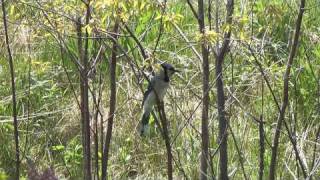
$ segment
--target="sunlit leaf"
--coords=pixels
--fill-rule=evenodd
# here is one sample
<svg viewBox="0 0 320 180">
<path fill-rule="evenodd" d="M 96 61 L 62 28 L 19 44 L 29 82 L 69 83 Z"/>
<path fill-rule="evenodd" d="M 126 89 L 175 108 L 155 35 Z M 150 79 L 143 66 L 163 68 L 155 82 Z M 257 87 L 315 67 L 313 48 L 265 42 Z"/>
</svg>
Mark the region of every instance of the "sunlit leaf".
<svg viewBox="0 0 320 180">
<path fill-rule="evenodd" d="M 56 145 L 58 146 L 53 146 L 51 147 L 53 151 L 62 151 L 66 148 L 62 145 Z"/>
</svg>

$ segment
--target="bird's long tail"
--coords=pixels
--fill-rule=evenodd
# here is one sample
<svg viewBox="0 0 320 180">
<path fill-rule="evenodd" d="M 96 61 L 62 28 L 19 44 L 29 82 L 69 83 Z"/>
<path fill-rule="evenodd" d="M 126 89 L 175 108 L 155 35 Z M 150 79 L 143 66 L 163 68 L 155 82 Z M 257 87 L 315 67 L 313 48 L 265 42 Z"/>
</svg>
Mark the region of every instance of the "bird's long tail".
<svg viewBox="0 0 320 180">
<path fill-rule="evenodd" d="M 144 112 L 144 113 L 140 122 L 138 126 L 138 129 L 140 136 L 144 136 L 148 134 L 149 132 L 149 124 L 150 112 Z"/>
</svg>

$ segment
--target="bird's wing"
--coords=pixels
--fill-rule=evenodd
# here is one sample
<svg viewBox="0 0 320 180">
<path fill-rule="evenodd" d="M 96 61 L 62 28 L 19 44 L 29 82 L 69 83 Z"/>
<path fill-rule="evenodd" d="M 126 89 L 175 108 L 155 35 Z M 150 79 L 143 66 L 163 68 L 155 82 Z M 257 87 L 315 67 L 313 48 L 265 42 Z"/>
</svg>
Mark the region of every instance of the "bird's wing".
<svg viewBox="0 0 320 180">
<path fill-rule="evenodd" d="M 147 90 L 144 92 L 142 106 L 143 106 L 145 101 L 150 93 L 152 92 L 155 82 L 154 78 L 153 76 L 150 80 L 150 82 L 148 84 Z"/>
</svg>

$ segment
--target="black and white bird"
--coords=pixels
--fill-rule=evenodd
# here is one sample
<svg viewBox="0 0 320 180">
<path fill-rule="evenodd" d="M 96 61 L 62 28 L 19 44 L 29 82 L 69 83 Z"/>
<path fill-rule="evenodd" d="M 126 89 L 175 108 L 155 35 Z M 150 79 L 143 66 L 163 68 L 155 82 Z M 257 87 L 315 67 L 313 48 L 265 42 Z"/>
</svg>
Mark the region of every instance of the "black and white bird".
<svg viewBox="0 0 320 180">
<path fill-rule="evenodd" d="M 162 102 L 168 88 L 169 87 L 170 79 L 174 73 L 179 72 L 179 71 L 174 68 L 171 64 L 166 63 L 162 63 L 161 66 L 160 71 L 158 72 L 150 79 L 147 90 L 145 91 L 142 104 L 143 109 L 143 113 L 142 118 L 138 126 L 138 130 L 141 136 L 146 136 L 149 132 L 149 122 L 150 114 L 152 111 L 154 105 L 157 104 L 157 98 L 159 98 L 159 101 Z"/>
</svg>

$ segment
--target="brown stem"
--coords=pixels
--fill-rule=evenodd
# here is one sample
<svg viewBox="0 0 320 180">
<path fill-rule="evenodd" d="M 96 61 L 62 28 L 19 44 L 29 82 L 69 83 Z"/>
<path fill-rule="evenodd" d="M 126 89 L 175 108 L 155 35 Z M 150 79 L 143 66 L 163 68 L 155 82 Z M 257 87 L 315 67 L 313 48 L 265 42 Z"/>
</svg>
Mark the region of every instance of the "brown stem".
<svg viewBox="0 0 320 180">
<path fill-rule="evenodd" d="M 235 134 L 234 134 L 232 129 L 231 126 L 228 126 L 234 142 L 235 147 L 239 157 L 239 160 L 242 172 L 243 172 L 244 179 L 247 180 L 249 179 L 246 173 L 244 168 L 244 164 L 243 153 L 241 151 L 241 149 L 240 149 L 238 144 L 237 143 L 236 139 Z"/>
<path fill-rule="evenodd" d="M 90 133 L 90 116 L 89 112 L 88 91 L 89 88 L 88 83 L 88 77 L 87 75 L 89 66 L 88 65 L 88 32 L 86 29 L 85 34 L 85 46 L 83 50 L 82 41 L 82 28 L 81 19 L 79 16 L 77 23 L 77 32 L 78 40 L 79 58 L 82 63 L 83 67 L 84 68 L 80 68 L 80 92 L 81 100 L 80 104 L 81 108 L 81 116 L 82 132 L 83 154 L 83 163 L 84 179 L 89 180 L 93 179 L 92 178 L 91 169 L 91 164 Z M 89 5 L 86 4 L 86 26 L 89 22 L 90 16 L 90 9 Z"/>
<path fill-rule="evenodd" d="M 160 40 L 163 33 L 164 28 L 163 21 L 163 16 L 165 13 L 167 2 L 166 0 L 163 2 L 163 4 L 161 14 L 159 29 L 159 33 L 157 39 L 156 38 L 156 43 L 152 53 L 152 56 L 154 56 L 156 50 L 158 45 L 159 45 Z"/>
<path fill-rule="evenodd" d="M 262 111 L 261 112 L 259 126 L 259 148 L 260 146 L 259 153 L 259 180 L 263 180 L 264 168 L 264 159 L 265 147 L 265 143 L 264 138 L 265 140 L 264 125 L 263 121 L 264 115 L 264 83 L 262 79 L 261 88 L 261 99 L 262 97 L 261 107 Z"/>
<path fill-rule="evenodd" d="M 187 4 L 188 4 L 193 14 L 197 20 L 199 19 L 198 14 L 190 1 L 191 0 L 187 0 Z"/>
<path fill-rule="evenodd" d="M 209 150 L 209 141 L 208 122 L 209 100 L 210 102 L 209 95 L 207 92 L 209 88 L 209 77 L 210 73 L 209 68 L 209 51 L 205 41 L 201 41 L 202 60 L 202 64 L 203 74 L 202 85 L 203 85 L 202 89 L 202 93 L 203 103 L 202 110 L 201 131 L 201 146 L 200 179 L 202 180 L 206 180 L 208 176 L 207 174 L 209 154 L 208 152 Z M 200 34 L 201 33 L 204 37 L 205 33 L 205 26 L 204 13 L 205 15 L 204 8 L 204 4 L 203 0 L 198 0 L 198 21 Z"/>
<path fill-rule="evenodd" d="M 225 113 L 225 99 L 224 95 L 223 74 L 223 69 L 222 69 L 224 58 L 229 48 L 231 34 L 231 30 L 230 30 L 224 34 L 224 37 L 221 48 L 220 47 L 217 51 L 216 60 L 216 73 L 217 81 L 216 85 L 217 89 L 217 103 L 218 109 L 219 131 L 219 136 L 218 138 L 221 143 L 220 152 L 220 160 L 219 158 L 220 172 L 219 179 L 223 180 L 227 180 L 228 178 L 228 164 L 227 141 L 228 135 L 227 130 L 228 124 L 227 119 Z M 231 25 L 232 21 L 232 17 L 234 6 L 234 1 L 232 0 L 228 0 L 227 3 L 226 7 L 227 11 L 226 22 L 227 24 Z"/>
<path fill-rule="evenodd" d="M 164 106 L 163 102 L 159 102 L 158 100 L 158 103 L 160 119 L 162 125 L 162 129 L 163 135 L 165 142 L 167 154 L 167 172 L 168 180 L 172 180 L 173 178 L 173 167 L 172 162 L 173 158 L 172 153 L 170 139 L 168 127 L 168 121 L 165 113 Z"/>
<path fill-rule="evenodd" d="M 273 140 L 272 152 L 270 164 L 269 175 L 269 180 L 274 180 L 276 175 L 277 154 L 279 143 L 281 127 L 285 117 L 285 113 L 289 98 L 288 99 L 289 83 L 289 79 L 291 67 L 292 66 L 298 43 L 303 14 L 304 12 L 305 0 L 301 0 L 300 9 L 299 7 L 299 12 L 296 23 L 295 32 L 293 43 L 289 56 L 284 76 L 283 93 L 282 105 L 281 106 L 277 122 L 275 133 Z M 307 177 L 306 172 L 304 168 L 302 166 L 302 171 L 304 175 L 305 179 Z"/>
<path fill-rule="evenodd" d="M 259 144 L 260 148 L 259 153 L 259 180 L 263 180 L 264 168 L 264 157 L 265 147 L 264 136 L 265 138 L 264 132 L 264 128 L 263 117 L 261 114 L 259 125 Z"/>
<path fill-rule="evenodd" d="M 88 36 L 89 36 L 88 31 L 86 28 L 85 33 L 84 56 L 83 57 L 83 66 L 84 66 L 82 74 L 83 80 L 83 91 L 82 108 L 84 115 L 85 118 L 83 122 L 85 135 L 84 137 L 85 145 L 85 151 L 86 157 L 85 155 L 86 160 L 85 160 L 87 164 L 85 164 L 86 169 L 85 170 L 85 178 L 86 180 L 90 180 L 92 179 L 91 160 L 91 150 L 90 146 L 91 142 L 90 131 L 91 130 L 90 123 L 90 119 L 89 104 L 88 100 L 89 94 L 88 96 L 89 90 L 88 78 L 89 66 L 88 45 L 89 41 Z M 88 2 L 86 5 L 86 17 L 85 24 L 87 25 L 89 24 L 90 16 L 90 8 L 89 3 L 90 5 L 90 0 L 88 0 Z"/>
<path fill-rule="evenodd" d="M 147 53 L 145 49 L 142 45 L 138 38 L 137 38 L 127 25 L 123 22 L 122 24 L 123 24 L 126 30 L 129 34 L 134 40 L 137 44 L 144 59 L 147 59 L 148 57 Z"/>
<path fill-rule="evenodd" d="M 99 111 L 101 101 L 102 99 L 101 95 L 102 83 L 102 75 L 101 70 L 99 74 L 98 90 L 98 94 L 94 93 L 96 92 L 96 88 L 92 90 L 92 95 L 93 103 L 98 105 L 94 106 L 93 107 L 93 111 L 95 111 L 94 116 L 94 139 L 95 163 L 95 168 L 96 174 L 95 176 L 97 180 L 101 179 L 100 178 L 99 174 L 99 130 L 98 126 L 99 122 L 99 115 L 100 109 Z M 93 87 L 95 87 L 94 85 Z M 103 137 L 102 135 L 101 137 Z M 101 146 L 103 146 L 102 144 Z"/>
<path fill-rule="evenodd" d="M 20 171 L 20 159 L 19 140 L 18 128 L 17 113 L 17 108 L 15 84 L 15 76 L 14 71 L 13 58 L 11 53 L 11 49 L 9 44 L 8 29 L 6 15 L 6 11 L 5 7 L 4 0 L 1 0 L 2 6 L 3 18 L 3 22 L 5 34 L 5 40 L 8 53 L 9 62 L 11 81 L 12 101 L 12 112 L 14 127 L 14 135 L 15 145 L 16 165 L 16 170 L 15 175 L 16 175 L 15 179 L 17 180 L 19 179 Z"/>
<path fill-rule="evenodd" d="M 110 102 L 109 106 L 110 108 L 109 110 L 107 130 L 106 134 L 104 147 L 102 157 L 102 174 L 101 178 L 102 180 L 106 180 L 108 178 L 108 174 L 107 169 L 109 157 L 110 145 L 111 140 L 112 136 L 113 122 L 116 105 L 116 72 L 117 52 L 117 42 L 113 42 L 112 51 L 110 62 Z M 118 36 L 117 36 L 119 29 L 119 22 L 120 21 L 116 20 L 113 31 L 115 33 L 112 35 L 115 40 L 117 40 Z"/>
</svg>

